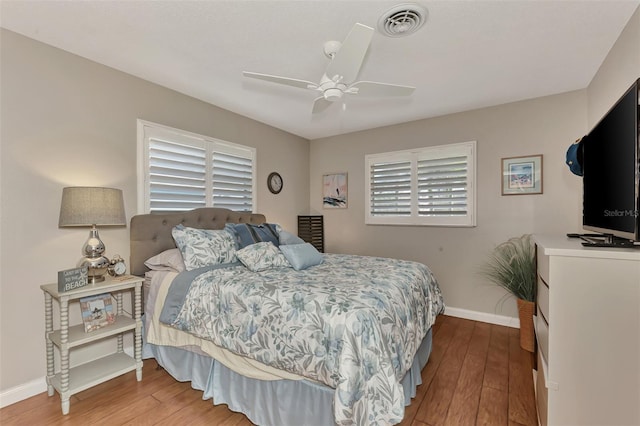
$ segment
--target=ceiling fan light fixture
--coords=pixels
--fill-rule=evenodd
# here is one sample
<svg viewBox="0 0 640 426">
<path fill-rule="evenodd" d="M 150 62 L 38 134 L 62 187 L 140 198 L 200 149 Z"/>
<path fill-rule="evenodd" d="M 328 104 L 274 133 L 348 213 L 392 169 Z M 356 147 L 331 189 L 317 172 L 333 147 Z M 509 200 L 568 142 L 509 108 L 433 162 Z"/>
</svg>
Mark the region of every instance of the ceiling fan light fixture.
<svg viewBox="0 0 640 426">
<path fill-rule="evenodd" d="M 343 92 L 343 91 L 338 88 L 329 88 L 324 91 L 323 94 L 324 97 L 327 101 L 334 102 L 342 98 Z"/>
<path fill-rule="evenodd" d="M 388 10 L 379 18 L 377 27 L 381 34 L 390 37 L 404 37 L 414 33 L 423 26 L 427 19 L 428 13 L 426 8 L 416 3 L 404 3 L 395 6 Z"/>
</svg>

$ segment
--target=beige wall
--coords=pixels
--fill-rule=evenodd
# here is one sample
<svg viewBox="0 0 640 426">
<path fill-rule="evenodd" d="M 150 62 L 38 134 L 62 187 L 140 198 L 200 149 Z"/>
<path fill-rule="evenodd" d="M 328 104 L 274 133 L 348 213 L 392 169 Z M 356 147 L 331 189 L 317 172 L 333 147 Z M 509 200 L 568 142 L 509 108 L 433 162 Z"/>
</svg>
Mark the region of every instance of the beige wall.
<svg viewBox="0 0 640 426">
<path fill-rule="evenodd" d="M 586 101 L 585 90 L 376 129 L 311 142 L 311 208 L 324 213 L 327 250 L 416 260 L 429 265 L 439 280 L 447 306 L 493 314 L 516 317 L 515 301 L 500 302 L 505 293 L 478 277 L 478 269 L 493 246 L 510 237 L 528 233 L 558 233 L 575 232 L 581 230 L 581 180 L 570 173 L 564 162 L 566 148 L 586 129 Z M 477 228 L 465 228 L 377 226 L 365 225 L 364 158 L 365 154 L 460 142 L 477 140 Z M 543 179 L 544 191 L 543 195 L 501 196 L 501 157 L 543 154 Z M 326 173 L 348 171 L 349 196 L 348 208 L 343 210 L 323 210 L 320 196 L 321 176 Z"/>
<path fill-rule="evenodd" d="M 56 281 L 57 271 L 73 267 L 80 256 L 80 250 L 89 230 L 59 229 L 57 225 L 62 187 L 72 185 L 112 186 L 123 189 L 128 220 L 136 213 L 136 119 L 142 119 L 257 148 L 258 180 L 258 209 L 271 220 L 295 231 L 297 213 L 308 210 L 308 180 L 309 142 L 303 139 L 164 88 L 7 31 L 2 29 L 1 36 L 1 204 L 0 337 L 0 391 L 44 377 L 46 372 L 44 334 L 43 296 L 39 285 Z M 100 230 L 109 257 L 117 253 L 129 259 L 128 228 Z M 273 170 L 279 171 L 285 180 L 284 191 L 276 196 L 266 190 L 266 177 Z M 72 363 L 80 359 L 72 353 Z"/>
<path fill-rule="evenodd" d="M 629 21 L 598 71 L 592 80 L 588 88 L 588 130 L 592 129 L 602 117 L 616 101 L 631 85 L 636 79 L 640 78 L 640 6 Z"/>
</svg>

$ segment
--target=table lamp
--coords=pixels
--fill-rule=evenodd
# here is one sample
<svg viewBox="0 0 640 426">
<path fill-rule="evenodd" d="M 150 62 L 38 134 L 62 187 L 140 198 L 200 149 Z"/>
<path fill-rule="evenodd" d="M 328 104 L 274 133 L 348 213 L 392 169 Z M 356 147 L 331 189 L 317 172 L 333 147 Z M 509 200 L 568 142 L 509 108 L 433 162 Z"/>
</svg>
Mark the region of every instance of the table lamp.
<svg viewBox="0 0 640 426">
<path fill-rule="evenodd" d="M 59 227 L 86 227 L 91 226 L 89 237 L 82 249 L 83 256 L 78 263 L 78 267 L 86 266 L 88 270 L 88 278 L 90 284 L 103 281 L 109 265 L 109 259 L 103 255 L 105 247 L 98 234 L 97 226 L 125 226 L 126 222 L 122 190 L 117 189 L 98 187 L 67 187 L 63 189 L 59 221 Z"/>
</svg>

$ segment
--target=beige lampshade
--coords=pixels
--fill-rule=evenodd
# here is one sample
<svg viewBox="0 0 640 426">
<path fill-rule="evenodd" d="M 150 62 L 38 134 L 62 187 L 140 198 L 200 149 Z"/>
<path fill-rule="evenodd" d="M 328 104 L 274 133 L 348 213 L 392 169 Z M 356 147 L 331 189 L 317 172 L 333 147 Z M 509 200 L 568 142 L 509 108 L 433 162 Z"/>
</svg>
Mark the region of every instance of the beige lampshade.
<svg viewBox="0 0 640 426">
<path fill-rule="evenodd" d="M 59 221 L 59 227 L 106 225 L 126 225 L 126 220 L 124 208 L 123 195 L 120 189 L 97 187 L 67 187 L 63 189 Z"/>
</svg>

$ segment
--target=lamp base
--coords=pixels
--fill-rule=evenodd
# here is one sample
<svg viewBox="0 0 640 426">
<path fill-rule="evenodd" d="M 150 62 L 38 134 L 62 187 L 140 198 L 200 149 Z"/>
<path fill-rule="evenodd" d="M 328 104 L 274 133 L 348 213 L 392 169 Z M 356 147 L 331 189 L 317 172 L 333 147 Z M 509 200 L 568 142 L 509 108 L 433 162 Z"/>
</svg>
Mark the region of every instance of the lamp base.
<svg viewBox="0 0 640 426">
<path fill-rule="evenodd" d="M 107 271 L 109 264 L 109 259 L 104 256 L 97 257 L 84 257 L 80 259 L 77 266 L 80 267 L 88 267 L 88 280 L 89 284 L 93 284 L 104 281 Z"/>
</svg>

